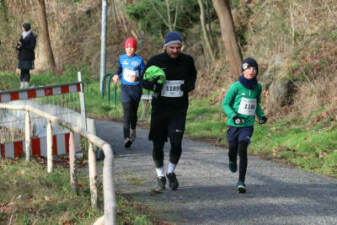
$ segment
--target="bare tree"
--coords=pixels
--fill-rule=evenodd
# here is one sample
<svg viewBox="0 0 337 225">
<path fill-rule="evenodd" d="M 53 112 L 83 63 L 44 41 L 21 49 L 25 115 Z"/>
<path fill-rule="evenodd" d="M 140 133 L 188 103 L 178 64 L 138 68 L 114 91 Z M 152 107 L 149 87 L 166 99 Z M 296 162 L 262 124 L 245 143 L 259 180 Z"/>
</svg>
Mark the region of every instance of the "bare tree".
<svg viewBox="0 0 337 225">
<path fill-rule="evenodd" d="M 240 73 L 240 68 L 242 61 L 242 55 L 238 44 L 236 38 L 233 19 L 230 6 L 230 0 L 212 0 L 215 9 L 219 19 L 221 30 L 222 37 L 224 44 L 226 52 L 226 57 L 229 64 L 229 69 L 234 79 L 238 77 Z"/>
<path fill-rule="evenodd" d="M 39 13 L 41 25 L 41 35 L 42 43 L 41 43 L 44 48 L 46 59 L 48 61 L 46 61 L 48 69 L 53 69 L 51 70 L 56 71 L 56 65 L 54 56 L 51 45 L 49 33 L 47 17 L 45 2 L 45 0 L 38 0 L 39 6 Z"/>
<path fill-rule="evenodd" d="M 212 61 L 214 61 L 215 57 L 215 54 L 211 46 L 210 40 L 208 34 L 206 27 L 205 18 L 204 7 L 202 1 L 203 0 L 198 0 L 199 5 L 200 9 L 200 19 L 201 25 L 204 41 L 206 46 L 206 50 Z"/>
<path fill-rule="evenodd" d="M 166 26 L 167 26 L 170 31 L 175 30 L 176 26 L 177 19 L 178 15 L 179 8 L 179 4 L 180 3 L 176 2 L 176 6 L 174 19 L 172 22 L 171 15 L 170 11 L 171 12 L 169 0 L 165 0 L 166 9 L 167 17 L 166 19 L 164 15 L 163 16 L 159 9 L 155 4 L 156 0 L 150 0 L 150 1 L 152 5 L 154 10 L 161 19 Z"/>
</svg>

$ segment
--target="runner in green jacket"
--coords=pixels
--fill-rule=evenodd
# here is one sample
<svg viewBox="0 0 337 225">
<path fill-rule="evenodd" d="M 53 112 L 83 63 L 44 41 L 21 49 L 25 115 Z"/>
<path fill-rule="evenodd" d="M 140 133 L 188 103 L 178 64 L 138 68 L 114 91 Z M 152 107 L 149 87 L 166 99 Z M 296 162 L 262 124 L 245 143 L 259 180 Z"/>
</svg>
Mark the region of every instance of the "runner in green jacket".
<svg viewBox="0 0 337 225">
<path fill-rule="evenodd" d="M 238 191 L 241 193 L 246 193 L 245 177 L 247 169 L 247 149 L 254 129 L 253 127 L 255 119 L 255 115 L 257 115 L 259 119 L 259 123 L 263 125 L 267 120 L 260 105 L 260 100 L 262 89 L 256 78 L 258 71 L 258 63 L 252 58 L 248 58 L 243 61 L 241 69 L 242 73 L 238 81 L 231 85 L 222 103 L 222 107 L 227 116 L 227 126 L 228 124 L 227 136 L 229 148 L 229 169 L 233 172 L 237 172 L 237 155 L 238 153 L 240 158 L 239 175 L 239 179 L 236 186 Z"/>
</svg>

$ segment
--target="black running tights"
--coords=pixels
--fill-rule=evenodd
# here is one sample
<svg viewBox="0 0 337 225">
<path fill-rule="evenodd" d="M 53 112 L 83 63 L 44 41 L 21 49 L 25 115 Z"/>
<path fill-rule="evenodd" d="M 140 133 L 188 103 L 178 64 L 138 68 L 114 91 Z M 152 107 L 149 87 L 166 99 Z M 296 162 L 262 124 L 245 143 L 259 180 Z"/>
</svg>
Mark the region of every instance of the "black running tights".
<svg viewBox="0 0 337 225">
<path fill-rule="evenodd" d="M 237 154 L 239 153 L 240 162 L 239 169 L 239 180 L 244 182 L 247 169 L 248 162 L 247 151 L 248 145 L 249 143 L 245 141 L 240 141 L 238 144 L 238 146 L 232 147 L 229 148 L 229 152 L 228 153 L 230 161 L 235 162 L 237 161 Z"/>
</svg>

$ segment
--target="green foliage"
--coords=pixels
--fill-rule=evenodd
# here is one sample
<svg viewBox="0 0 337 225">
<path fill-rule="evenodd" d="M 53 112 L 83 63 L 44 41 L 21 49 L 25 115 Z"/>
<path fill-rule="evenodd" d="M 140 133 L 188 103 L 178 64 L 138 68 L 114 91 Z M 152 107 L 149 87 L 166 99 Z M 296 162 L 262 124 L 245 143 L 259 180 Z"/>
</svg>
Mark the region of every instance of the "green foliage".
<svg viewBox="0 0 337 225">
<path fill-rule="evenodd" d="M 216 139 L 223 144 L 227 144 L 225 142 L 225 128 L 224 113 L 219 105 L 210 105 L 210 101 L 206 99 L 201 100 L 195 100 L 191 101 L 187 116 L 186 132 L 189 137 L 196 138 L 205 138 Z"/>
<path fill-rule="evenodd" d="M 14 89 L 18 87 L 19 87 L 19 83 L 20 81 L 18 76 L 12 73 L 10 73 L 0 72 L 0 90 L 3 90 Z"/>
<path fill-rule="evenodd" d="M 140 30 L 144 32 L 149 33 L 155 36 L 161 36 L 165 34 L 169 29 L 163 20 L 158 14 L 154 8 L 158 9 L 159 13 L 165 18 L 165 21 L 167 21 L 167 17 L 166 6 L 165 1 L 142 0 L 144 1 L 138 1 L 133 4 L 126 4 L 126 13 L 129 18 L 137 22 Z M 171 0 L 170 3 L 170 9 L 171 23 L 173 23 L 176 11 L 176 4 L 178 4 L 178 15 L 176 25 L 176 30 L 181 31 L 181 32 L 192 26 L 194 22 L 199 21 L 200 12 L 197 0 Z"/>
<path fill-rule="evenodd" d="M 56 167 L 53 173 L 48 174 L 46 170 L 46 166 L 36 162 L 26 162 L 20 159 L 15 161 L 1 159 L 0 162 L 0 176 L 7 178 L 0 181 L 0 187 L 6 187 L 6 191 L 1 191 L 0 197 L 7 208 L 0 216 L 1 221 L 8 221 L 12 215 L 12 224 L 66 224 L 71 221 L 78 222 L 75 224 L 92 224 L 94 220 L 102 214 L 102 210 L 92 211 L 90 204 L 90 195 L 84 193 L 89 187 L 87 177 L 79 177 L 79 181 L 83 186 L 80 190 L 80 194 L 76 195 L 72 190 L 70 186 L 69 169 Z M 80 208 L 75 206 L 81 205 Z"/>
</svg>

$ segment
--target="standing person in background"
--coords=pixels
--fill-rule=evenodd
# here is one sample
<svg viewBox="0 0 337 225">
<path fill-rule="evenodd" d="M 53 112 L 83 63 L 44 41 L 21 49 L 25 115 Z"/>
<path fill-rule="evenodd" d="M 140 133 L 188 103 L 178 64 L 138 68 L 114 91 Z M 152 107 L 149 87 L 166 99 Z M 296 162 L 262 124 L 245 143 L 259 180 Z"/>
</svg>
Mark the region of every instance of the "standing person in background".
<svg viewBox="0 0 337 225">
<path fill-rule="evenodd" d="M 136 54 L 135 53 L 137 49 L 137 41 L 133 38 L 127 38 L 124 44 L 126 54 L 120 55 L 118 62 L 118 67 L 116 73 L 113 77 L 113 82 L 116 83 L 120 80 L 121 84 L 121 100 L 123 107 L 123 120 L 124 147 L 129 148 L 135 139 L 136 137 L 137 112 L 141 95 L 142 93 L 142 89 L 140 85 L 145 67 L 145 64 L 142 57 Z"/>
<path fill-rule="evenodd" d="M 162 85 L 158 80 L 152 81 L 143 80 L 143 87 L 150 90 L 154 91 L 155 93 L 152 99 L 151 124 L 150 129 L 149 138 L 153 143 L 153 152 L 152 156 L 156 168 L 157 180 L 157 185 L 155 191 L 162 192 L 165 188 L 167 177 L 170 189 L 175 190 L 178 188 L 179 184 L 174 172 L 180 158 L 182 151 L 182 141 L 185 128 L 186 115 L 189 103 L 188 98 L 188 93 L 194 89 L 197 76 L 197 72 L 195 67 L 194 60 L 191 56 L 181 52 L 182 44 L 182 40 L 181 36 L 178 32 L 172 31 L 165 35 L 164 53 L 153 56 L 148 62 L 147 67 L 154 66 L 160 67 L 164 71 L 166 80 Z M 164 168 L 164 154 L 163 149 L 168 137 L 171 145 L 169 157 L 168 169 L 166 175 Z"/>
<path fill-rule="evenodd" d="M 29 87 L 30 75 L 30 70 L 34 68 L 35 52 L 34 52 L 36 44 L 36 36 L 31 30 L 31 25 L 28 23 L 24 23 L 22 26 L 22 34 L 18 42 L 17 43 L 16 48 L 19 52 L 18 55 L 18 67 L 21 71 L 20 78 L 20 88 L 27 88 Z"/>
<path fill-rule="evenodd" d="M 258 73 L 258 63 L 252 58 L 245 58 L 241 67 L 242 75 L 240 76 L 238 81 L 231 85 L 222 103 L 222 107 L 227 116 L 227 126 L 228 124 L 227 137 L 229 146 L 229 150 L 228 154 L 229 158 L 229 170 L 234 173 L 237 171 L 237 154 L 239 154 L 240 161 L 239 170 L 239 178 L 236 187 L 239 193 L 246 193 L 245 177 L 247 169 L 248 160 L 247 155 L 247 149 L 254 130 L 253 126 L 255 119 L 255 114 L 258 116 L 260 125 L 266 123 L 267 119 L 260 105 L 260 101 L 262 89 L 261 84 L 257 81 L 256 77 Z"/>
</svg>

